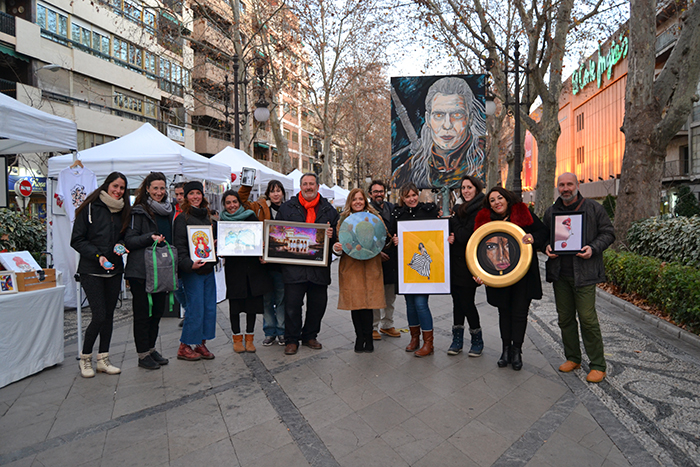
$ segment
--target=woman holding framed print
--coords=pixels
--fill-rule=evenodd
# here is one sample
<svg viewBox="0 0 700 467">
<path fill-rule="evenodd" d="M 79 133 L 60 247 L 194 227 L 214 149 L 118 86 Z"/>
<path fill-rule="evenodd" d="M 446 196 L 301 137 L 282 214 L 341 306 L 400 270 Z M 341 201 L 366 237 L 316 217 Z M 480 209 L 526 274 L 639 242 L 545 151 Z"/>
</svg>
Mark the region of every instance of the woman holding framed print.
<svg viewBox="0 0 700 467">
<path fill-rule="evenodd" d="M 534 254 L 527 271 L 522 279 L 512 285 L 500 288 L 486 287 L 488 303 L 498 308 L 499 318 L 499 325 L 503 347 L 502 353 L 497 363 L 498 367 L 505 367 L 510 363 L 515 371 L 522 369 L 522 347 L 524 340 L 530 303 L 534 299 L 542 299 L 542 290 L 537 255 Z M 546 227 L 538 217 L 530 212 L 527 206 L 513 193 L 501 187 L 494 187 L 487 193 L 483 209 L 478 212 L 475 221 L 475 230 L 492 221 L 505 221 L 514 223 L 526 232 L 521 241 L 525 244 L 532 244 L 535 250 L 541 250 L 549 241 L 549 233 Z M 504 237 L 497 236 L 486 242 L 487 257 L 495 271 L 503 271 L 511 268 L 511 250 Z"/>
<path fill-rule="evenodd" d="M 365 352 L 370 353 L 374 351 L 374 342 L 372 337 L 373 325 L 373 310 L 386 307 L 381 257 L 378 250 L 376 255 L 368 259 L 355 259 L 343 251 L 343 244 L 337 241 L 333 246 L 334 253 L 341 256 L 338 272 L 339 282 L 339 292 L 338 309 L 351 310 L 351 316 L 356 336 L 355 353 Z M 349 194 L 343 211 L 340 216 L 338 224 L 339 239 L 343 239 L 346 231 L 342 226 L 351 214 L 362 212 L 367 212 L 373 215 L 383 224 L 382 220 L 374 208 L 369 205 L 368 198 L 363 189 L 355 188 Z M 374 230 L 371 226 L 369 235 L 374 235 Z M 353 237 L 357 234 L 348 234 L 348 238 Z"/>
<path fill-rule="evenodd" d="M 227 256 L 224 262 L 227 291 L 226 295 L 229 302 L 230 319 L 232 328 L 233 350 L 237 353 L 257 351 L 254 345 L 254 331 L 256 314 L 263 314 L 263 295 L 271 290 L 270 279 L 267 273 L 265 265 L 261 262 L 261 257 L 255 256 Z M 224 208 L 219 219 L 224 222 L 257 222 L 258 218 L 253 211 L 244 207 L 241 203 L 241 199 L 235 190 L 227 190 L 222 196 L 222 204 Z M 241 313 L 245 313 L 246 317 L 245 342 L 244 337 L 241 333 L 240 320 Z"/>
<path fill-rule="evenodd" d="M 169 292 L 152 293 L 150 303 L 146 288 L 146 269 L 145 256 L 146 248 L 157 242 L 173 243 L 172 224 L 175 211 L 167 196 L 166 177 L 162 172 L 151 172 L 144 180 L 137 191 L 134 206 L 131 213 L 131 221 L 126 231 L 125 243 L 130 252 L 124 275 L 129 281 L 133 299 L 133 331 L 139 367 L 152 370 L 158 369 L 169 362 L 154 348 L 158 337 L 160 320 L 164 312 Z"/>
<path fill-rule="evenodd" d="M 124 196 L 127 189 L 127 179 L 122 173 L 113 172 L 108 175 L 103 184 L 89 195 L 76 210 L 70 246 L 80 254 L 78 269 L 81 285 L 84 290 L 91 308 L 92 318 L 86 330 L 79 365 L 82 377 L 89 378 L 96 376 L 92 364 L 92 356 L 94 344 L 99 337 L 96 371 L 111 375 L 118 374 L 122 371 L 109 362 L 109 349 L 112 335 L 114 310 L 121 290 L 123 267 L 122 255 L 128 252 L 122 243 L 129 219 L 130 208 L 128 195 Z"/>
<path fill-rule="evenodd" d="M 173 239 L 178 252 L 178 266 L 188 305 L 184 320 L 177 357 L 182 360 L 193 361 L 201 359 L 213 359 L 214 355 L 206 347 L 206 341 L 215 338 L 216 318 L 216 287 L 214 273 L 215 261 L 192 260 L 189 253 L 191 240 L 188 231 L 188 226 L 211 226 L 212 222 L 207 200 L 203 196 L 204 189 L 202 183 L 197 181 L 192 181 L 185 184 L 184 189 L 184 200 L 181 207 L 182 212 L 175 219 L 173 230 Z M 208 244 L 203 248 L 210 249 Z"/>
<path fill-rule="evenodd" d="M 453 236 L 453 241 L 450 248 L 451 286 L 451 293 L 453 304 L 453 325 L 452 330 L 453 340 L 448 350 L 448 355 L 457 355 L 462 351 L 463 343 L 465 318 L 469 325 L 469 330 L 471 337 L 471 346 L 468 353 L 470 357 L 480 357 L 484 346 L 478 311 L 475 304 L 475 297 L 476 289 L 479 285 L 474 279 L 466 264 L 465 253 L 467 244 L 474 230 L 474 225 L 477 214 L 483 206 L 483 202 L 486 197 L 483 192 L 483 183 L 476 177 L 468 175 L 462 177 L 460 184 L 460 196 L 462 203 L 456 206 L 454 214 L 450 219 L 450 232 Z"/>
<path fill-rule="evenodd" d="M 434 354 L 433 341 L 433 318 L 428 304 L 429 294 L 406 294 L 404 296 L 406 301 L 407 315 L 411 337 L 410 344 L 405 348 L 406 352 L 414 352 L 415 357 L 422 357 Z M 401 187 L 399 205 L 395 207 L 393 214 L 394 224 L 391 229 L 395 245 L 399 246 L 396 223 L 397 221 L 412 220 L 435 219 L 441 217 L 441 212 L 435 203 L 427 203 L 419 202 L 419 190 L 413 182 Z M 421 330 L 423 337 L 423 346 L 420 347 Z"/>
</svg>

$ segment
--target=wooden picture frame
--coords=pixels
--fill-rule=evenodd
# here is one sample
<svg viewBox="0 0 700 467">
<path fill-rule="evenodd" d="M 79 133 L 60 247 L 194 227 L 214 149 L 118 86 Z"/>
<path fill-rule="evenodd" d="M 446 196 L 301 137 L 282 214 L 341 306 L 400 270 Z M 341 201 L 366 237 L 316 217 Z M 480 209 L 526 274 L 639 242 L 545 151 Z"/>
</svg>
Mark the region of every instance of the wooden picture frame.
<svg viewBox="0 0 700 467">
<path fill-rule="evenodd" d="M 214 243 L 213 229 L 211 225 L 187 225 L 187 235 L 189 248 L 190 258 L 193 262 L 200 260 L 206 262 L 215 262 L 217 261 Z"/>
<path fill-rule="evenodd" d="M 399 277 L 398 294 L 450 294 L 450 284 L 449 223 L 448 219 L 431 219 L 429 220 L 420 220 L 398 221 L 397 226 L 397 235 L 399 240 L 398 253 L 398 270 Z"/>
<path fill-rule="evenodd" d="M 237 222 L 219 221 L 217 228 L 217 253 L 219 257 L 232 256 L 262 256 L 264 252 L 263 247 L 264 222 Z"/>
<path fill-rule="evenodd" d="M 584 211 L 577 211 L 573 212 L 553 212 L 551 221 L 550 246 L 553 253 L 559 255 L 570 255 L 580 253 L 582 249 L 586 244 L 586 217 Z"/>
<path fill-rule="evenodd" d="M 16 273 L 11 271 L 0 271 L 0 295 L 17 293 L 18 289 L 16 277 Z"/>
<path fill-rule="evenodd" d="M 492 221 L 478 228 L 472 235 L 467 245 L 465 253 L 468 268 L 473 275 L 483 280 L 486 285 L 496 288 L 503 288 L 514 284 L 524 277 L 528 270 L 533 257 L 533 250 L 532 245 L 522 243 L 522 239 L 526 235 L 522 228 L 513 223 L 505 221 Z"/>
<path fill-rule="evenodd" d="M 269 220 L 264 220 L 264 253 L 263 257 L 266 262 L 293 265 L 326 267 L 329 263 L 329 239 L 326 234 L 329 225 L 325 224 Z"/>
</svg>

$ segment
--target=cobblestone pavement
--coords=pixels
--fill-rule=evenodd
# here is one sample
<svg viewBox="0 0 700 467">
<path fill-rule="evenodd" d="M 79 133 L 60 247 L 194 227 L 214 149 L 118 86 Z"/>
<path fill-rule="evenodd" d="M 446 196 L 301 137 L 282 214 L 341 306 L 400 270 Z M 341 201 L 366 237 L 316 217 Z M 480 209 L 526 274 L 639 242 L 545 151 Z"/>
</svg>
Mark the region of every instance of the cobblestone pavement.
<svg viewBox="0 0 700 467">
<path fill-rule="evenodd" d="M 236 354 L 232 351 L 227 302 L 219 304 L 217 338 L 207 344 L 217 357 L 213 361 L 183 362 L 175 359 L 180 333 L 177 319 L 163 319 L 159 349 L 171 362 L 155 372 L 138 368 L 133 342 L 128 299 L 118 313 L 110 354 L 112 362 L 123 369 L 121 375 L 82 379 L 77 372 L 75 326 L 69 332 L 70 312 L 67 316 L 65 362 L 0 389 L 0 466 L 172 466 L 202 464 L 237 466 L 545 466 L 698 466 L 700 345 L 693 339 L 677 339 L 650 320 L 635 318 L 600 295 L 598 302 L 609 367 L 608 377 L 600 386 L 585 383 L 585 368 L 567 375 L 555 371 L 563 358 L 550 285 L 545 287 L 545 298 L 532 306 L 522 372 L 495 366 L 500 352 L 497 312 L 486 304 L 483 288 L 476 293 L 486 347 L 482 358 L 446 355 L 451 340 L 452 308 L 450 296 L 430 296 L 435 326 L 435 355 L 420 359 L 404 351 L 408 337 L 376 340 L 374 354 L 353 353 L 354 334 L 349 312 L 337 310 L 337 266 L 333 266 L 334 278 L 319 340 L 323 343 L 322 351 L 301 347 L 297 356 L 284 356 L 282 346 L 262 347 L 261 318 L 256 325 L 257 353 Z M 406 328 L 404 300 L 397 296 L 396 326 Z"/>
</svg>

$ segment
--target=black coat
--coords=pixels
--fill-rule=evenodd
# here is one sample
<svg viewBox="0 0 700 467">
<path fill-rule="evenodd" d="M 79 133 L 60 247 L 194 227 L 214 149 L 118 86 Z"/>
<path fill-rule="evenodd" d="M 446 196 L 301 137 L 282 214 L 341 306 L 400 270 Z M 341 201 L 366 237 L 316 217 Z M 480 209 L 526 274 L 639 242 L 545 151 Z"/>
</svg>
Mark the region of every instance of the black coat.
<svg viewBox="0 0 700 467">
<path fill-rule="evenodd" d="M 329 285 L 331 281 L 330 260 L 327 267 L 311 266 L 281 265 L 281 269 L 284 283 L 288 284 L 309 282 L 319 285 Z M 337 240 L 337 225 L 339 218 L 339 214 L 326 199 L 321 196 L 318 204 L 316 207 L 316 218 L 315 223 L 326 224 L 328 222 L 333 229 L 333 235 L 329 242 L 332 246 Z M 298 196 L 294 196 L 288 201 L 281 205 L 277 215 L 276 220 L 302 222 L 306 222 L 306 210 L 298 200 Z"/>
<path fill-rule="evenodd" d="M 125 233 L 125 245 L 129 252 L 128 258 L 125 270 L 125 278 L 131 278 L 145 280 L 146 276 L 145 263 L 145 249 L 153 245 L 152 235 L 157 233 L 165 235 L 167 237 L 171 237 L 173 219 L 175 211 L 174 208 L 167 218 L 168 222 L 171 226 L 171 232 L 159 232 L 155 218 L 148 214 L 142 205 L 135 205 L 132 210 L 130 223 Z M 185 253 L 189 254 L 189 250 Z M 180 253 L 178 250 L 178 257 Z"/>
<path fill-rule="evenodd" d="M 473 280 L 473 276 L 467 267 L 465 254 L 467 244 L 474 230 L 475 219 L 482 206 L 485 195 L 479 192 L 474 199 L 467 204 L 463 217 L 459 216 L 457 212 L 450 218 L 449 231 L 454 234 L 454 241 L 450 248 L 451 284 L 454 286 L 475 288 L 479 285 Z"/>
<path fill-rule="evenodd" d="M 173 227 L 173 241 L 178 251 L 178 262 L 179 272 L 190 273 L 195 272 L 200 275 L 205 275 L 213 272 L 216 262 L 208 262 L 198 269 L 192 269 L 193 262 L 190 258 L 189 241 L 187 230 L 187 225 L 212 225 L 211 219 L 205 213 L 203 209 L 197 208 L 191 208 L 190 214 L 180 213 L 175 219 Z M 216 236 L 216 228 L 213 228 L 213 235 Z"/>
<path fill-rule="evenodd" d="M 384 282 L 384 284 L 398 284 L 398 250 L 391 240 L 389 239 L 382 251 L 390 257 L 387 261 L 382 261 L 382 267 Z M 391 229 L 394 224 L 393 214 L 395 207 L 395 205 L 385 200 L 384 205 L 388 208 L 385 210 L 381 210 L 372 200 L 371 204 L 379 213 L 387 229 L 387 232 L 391 238 L 395 232 L 392 232 Z"/>
<path fill-rule="evenodd" d="M 229 256 L 225 258 L 225 277 L 227 289 L 226 296 L 229 299 L 244 299 L 250 297 L 258 297 L 272 290 L 271 280 L 267 272 L 266 266 L 260 262 L 260 257 L 254 256 Z M 252 211 L 249 217 L 243 221 L 258 221 L 258 219 Z"/>
<path fill-rule="evenodd" d="M 397 221 L 410 220 L 414 220 L 437 219 L 439 216 L 439 207 L 434 203 L 427 203 L 419 202 L 415 208 L 411 208 L 407 206 L 396 206 L 392 214 L 393 220 L 391 230 L 392 235 L 397 234 Z"/>
<path fill-rule="evenodd" d="M 106 205 L 98 198 L 80 211 L 75 219 L 71 239 L 71 247 L 80 254 L 80 258 L 77 272 L 81 274 L 96 274 L 100 275 L 109 274 L 122 274 L 124 269 L 122 257 L 114 253 L 114 246 L 118 243 L 122 243 L 124 236 L 121 231 L 122 223 L 122 212 L 111 213 Z M 105 256 L 114 266 L 114 270 L 105 270 L 99 263 L 99 256 Z"/>
</svg>

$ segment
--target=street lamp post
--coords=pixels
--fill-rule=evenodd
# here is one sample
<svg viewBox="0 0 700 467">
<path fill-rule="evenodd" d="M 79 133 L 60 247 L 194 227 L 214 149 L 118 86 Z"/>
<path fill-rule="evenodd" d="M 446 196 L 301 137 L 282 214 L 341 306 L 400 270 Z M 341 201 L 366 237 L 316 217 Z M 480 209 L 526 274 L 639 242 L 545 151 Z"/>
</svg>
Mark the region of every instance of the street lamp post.
<svg viewBox="0 0 700 467">
<path fill-rule="evenodd" d="M 235 116 L 234 125 L 234 147 L 240 150 L 240 114 L 248 115 L 247 109 L 242 112 L 239 109 L 239 85 L 243 85 L 244 91 L 250 80 L 247 79 L 239 80 L 240 60 L 237 53 L 232 56 L 233 66 L 233 83 L 228 82 L 228 75 L 225 75 L 224 85 L 226 90 L 225 108 L 224 115 L 226 119 L 226 125 L 228 128 L 229 120 L 229 104 L 230 98 L 229 85 L 233 84 L 234 90 L 234 102 L 233 115 Z M 265 98 L 265 94 L 264 79 L 266 75 L 263 66 L 264 64 L 259 61 L 260 59 L 253 59 L 258 61 L 256 65 L 256 85 L 258 94 L 258 98 L 253 116 L 255 120 L 261 123 L 265 122 L 269 119 L 270 113 L 268 108 L 269 104 Z M 243 65 L 244 74 L 246 72 L 247 64 L 244 60 Z"/>
</svg>

